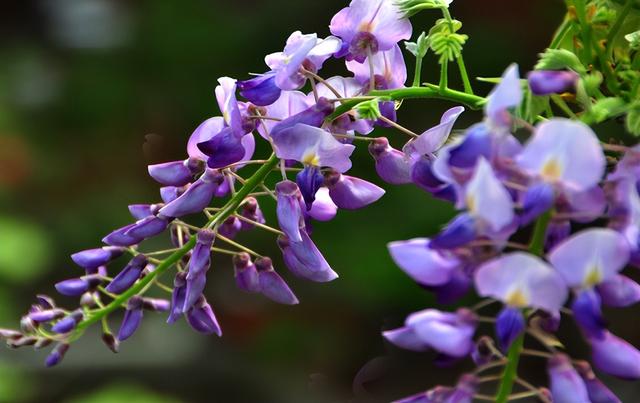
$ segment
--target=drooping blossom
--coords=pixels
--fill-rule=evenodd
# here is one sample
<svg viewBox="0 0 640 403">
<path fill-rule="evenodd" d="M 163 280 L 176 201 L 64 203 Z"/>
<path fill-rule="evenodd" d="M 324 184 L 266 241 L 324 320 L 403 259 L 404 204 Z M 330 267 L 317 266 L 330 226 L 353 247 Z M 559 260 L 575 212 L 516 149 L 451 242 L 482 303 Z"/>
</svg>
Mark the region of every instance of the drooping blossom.
<svg viewBox="0 0 640 403">
<path fill-rule="evenodd" d="M 569 91 L 575 91 L 575 87 L 579 79 L 579 75 L 572 71 L 540 70 L 538 71 L 533 71 L 528 74 L 528 82 L 532 93 L 538 96 L 563 93 Z"/>
<path fill-rule="evenodd" d="M 383 336 L 392 343 L 403 348 L 418 351 L 424 351 L 432 349 L 451 357 L 463 357 L 469 354 L 473 346 L 472 338 L 476 328 L 476 317 L 470 310 L 461 309 L 454 313 L 443 312 L 432 309 L 427 309 L 408 316 L 403 327 L 383 332 Z"/>
</svg>

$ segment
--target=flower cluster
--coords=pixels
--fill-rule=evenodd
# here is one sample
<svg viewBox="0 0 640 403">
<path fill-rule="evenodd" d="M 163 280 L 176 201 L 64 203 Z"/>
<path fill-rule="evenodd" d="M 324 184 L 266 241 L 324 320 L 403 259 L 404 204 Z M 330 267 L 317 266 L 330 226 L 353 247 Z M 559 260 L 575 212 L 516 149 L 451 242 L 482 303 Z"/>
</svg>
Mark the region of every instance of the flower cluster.
<svg viewBox="0 0 640 403">
<path fill-rule="evenodd" d="M 0 330 L 0 335 L 11 347 L 57 343 L 45 362 L 48 367 L 59 363 L 71 345 L 92 323 L 103 322 L 103 341 L 114 351 L 139 328 L 145 311 L 166 313 L 168 324 L 184 319 L 198 333 L 222 335 L 221 327 L 204 293 L 208 275 L 221 255 L 231 255 L 237 288 L 285 304 L 298 304 L 298 298 L 274 266 L 273 261 L 237 241 L 244 231 L 264 230 L 274 235 L 285 265 L 294 276 L 322 284 L 338 277 L 311 238 L 315 221 L 331 221 L 340 209 L 360 209 L 380 199 L 385 191 L 373 183 L 348 175 L 356 143 L 366 143 L 381 181 L 394 185 L 413 184 L 433 196 L 452 203 L 459 213 L 435 236 L 389 243 L 389 250 L 395 263 L 419 285 L 435 293 L 439 303 L 453 303 L 473 292 L 484 299 L 474 307 L 445 312 L 430 308 L 409 315 L 402 327 L 383 332 L 385 339 L 399 347 L 418 351 L 435 350 L 447 364 L 470 357 L 478 366 L 476 372 L 462 376 L 456 387 L 439 387 L 402 400 L 406 402 L 470 402 L 479 395 L 484 381 L 501 380 L 495 401 L 535 396 L 546 402 L 616 402 L 620 400 L 597 379 L 589 363 L 568 358 L 556 337 L 561 321 L 575 322 L 592 352 L 592 363 L 597 370 L 625 379 L 640 379 L 640 351 L 608 330 L 602 307 L 627 307 L 640 301 L 640 285 L 622 273 L 627 266 L 640 267 L 640 148 L 603 143 L 589 125 L 626 113 L 633 120 L 631 108 L 620 107 L 639 90 L 615 75 L 616 87 L 601 87 L 602 79 L 591 68 L 591 49 L 580 57 L 557 46 L 574 27 L 588 21 L 579 8 L 524 84 L 517 65 L 509 66 L 486 99 L 473 94 L 461 53 L 467 36 L 458 33 L 462 24 L 449 15 L 450 0 L 354 0 L 332 18 L 328 38 L 296 31 L 288 38 L 283 51 L 265 56 L 266 72 L 243 81 L 222 76 L 214 92 L 221 114 L 198 125 L 186 144 L 187 159 L 148 166 L 149 175 L 161 185 L 159 203 L 128 206 L 134 221 L 104 236 L 104 246 L 75 253 L 70 257 L 85 273 L 54 285 L 63 296 L 80 298 L 78 309 L 62 309 L 48 296 L 40 295 L 21 321 L 21 331 Z M 485 112 L 482 120 L 453 137 L 452 130 L 465 108 L 459 105 L 446 111 L 437 125 L 417 134 L 397 123 L 398 101 L 418 97 L 448 99 Z M 407 68 L 400 42 L 412 38 L 411 14 L 434 9 L 444 13 L 432 29 L 405 46 L 417 58 L 413 85 L 406 88 Z M 547 359 L 549 388 L 537 388 L 516 376 L 519 355 L 530 355 Z M 439 56 L 440 84 L 421 84 L 421 64 L 429 49 Z M 409 140 L 396 149 L 388 138 L 371 136 L 376 127 L 394 128 Z M 448 88 L 448 63 L 455 60 L 459 66 L 465 92 Z M 342 62 L 350 74 L 325 78 L 319 75 L 325 63 Z M 145 251 L 145 241 L 163 234 L 172 242 L 168 250 Z M 481 322 L 495 323 L 496 343 L 486 336 L 475 338 Z M 263 202 L 275 201 L 277 223 L 268 223 L 260 207 Z M 110 332 L 108 317 L 116 311 L 125 311 L 116 336 Z M 256 142 L 263 139 L 274 153 L 266 159 L 255 158 Z M 524 349 L 524 335 L 531 335 L 546 351 Z M 495 304 L 502 306 L 495 318 L 480 315 L 480 310 Z M 167 299 L 150 298 L 146 292 L 154 286 L 168 293 Z M 504 366 L 501 377 L 479 377 L 483 371 Z M 200 215 L 207 217 L 205 226 L 191 225 L 185 220 Z M 173 285 L 163 284 L 159 278 L 173 268 Z M 528 390 L 511 395 L 515 381 Z M 568 117 L 556 117 L 550 100 Z M 124 254 L 129 259 L 121 270 L 116 268 Z"/>
</svg>

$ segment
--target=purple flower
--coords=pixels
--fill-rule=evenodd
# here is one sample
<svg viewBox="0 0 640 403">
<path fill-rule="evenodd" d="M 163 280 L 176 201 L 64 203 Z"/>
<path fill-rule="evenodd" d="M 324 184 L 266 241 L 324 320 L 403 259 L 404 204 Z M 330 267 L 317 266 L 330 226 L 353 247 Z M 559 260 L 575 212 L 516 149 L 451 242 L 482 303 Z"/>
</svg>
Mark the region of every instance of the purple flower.
<svg viewBox="0 0 640 403">
<path fill-rule="evenodd" d="M 231 216 L 226 219 L 218 228 L 219 234 L 224 237 L 231 239 L 235 238 L 242 228 L 242 222 L 235 216 Z"/>
<path fill-rule="evenodd" d="M 479 267 L 475 274 L 475 286 L 480 296 L 495 298 L 514 308 L 523 308 L 527 307 L 538 308 L 553 313 L 562 307 L 567 298 L 567 289 L 561 277 L 553 268 L 537 257 L 523 252 L 514 252 L 491 260 Z"/>
<path fill-rule="evenodd" d="M 296 115 L 306 110 L 316 103 L 313 100 L 308 98 L 304 93 L 297 91 L 284 91 L 275 102 L 266 108 L 266 115 L 271 118 L 283 120 Z M 269 137 L 268 133 L 280 122 L 272 120 L 264 120 L 258 125 L 257 129 L 263 138 L 268 139 Z M 324 116 L 320 119 L 324 120 Z"/>
<path fill-rule="evenodd" d="M 539 96 L 546 95 L 563 93 L 569 91 L 574 91 L 577 83 L 580 78 L 578 74 L 572 71 L 539 70 L 540 71 L 533 71 L 528 74 L 528 82 L 532 93 Z"/>
<path fill-rule="evenodd" d="M 606 331 L 603 338 L 594 337 L 589 339 L 592 349 L 592 356 L 594 365 L 603 372 L 620 378 L 633 380 L 640 379 L 640 352 L 630 344 L 614 335 Z"/>
<path fill-rule="evenodd" d="M 335 273 L 311 239 L 305 230 L 301 230 L 301 242 L 294 242 L 282 236 L 278 238 L 278 244 L 282 251 L 284 261 L 290 271 L 298 276 L 312 281 L 321 282 L 328 282 L 338 278 L 337 272 Z"/>
<path fill-rule="evenodd" d="M 302 240 L 300 233 L 301 228 L 304 228 L 304 221 L 302 203 L 302 197 L 298 185 L 294 182 L 288 180 L 280 182 L 276 185 L 277 203 L 277 209 L 276 209 L 279 225 L 283 232 L 294 242 L 301 242 Z"/>
<path fill-rule="evenodd" d="M 328 174 L 325 178 L 327 186 L 329 190 L 329 194 L 334 203 L 340 208 L 350 210 L 354 210 L 362 208 L 379 200 L 385 193 L 384 189 L 359 178 L 343 175 L 335 171 Z"/>
<path fill-rule="evenodd" d="M 264 224 L 266 221 L 262 212 L 256 199 L 252 197 L 248 197 L 244 202 L 241 207 L 240 215 L 245 218 L 260 224 Z M 249 230 L 253 229 L 256 225 L 245 221 L 241 221 L 241 230 Z"/>
<path fill-rule="evenodd" d="M 354 145 L 344 144 L 335 139 L 330 133 L 322 129 L 304 124 L 298 124 L 278 132 L 271 132 L 276 154 L 281 159 L 298 161 L 308 166 L 321 167 L 330 167 L 335 169 L 340 172 L 344 172 L 350 169 L 352 164 L 349 158 L 355 149 Z"/>
<path fill-rule="evenodd" d="M 340 39 L 333 37 L 329 37 L 323 40 L 318 38 L 316 34 L 308 34 L 304 35 L 299 31 L 295 31 L 288 39 L 284 51 L 268 55 L 265 59 L 266 64 L 275 72 L 275 83 L 281 90 L 296 90 L 302 88 L 306 81 L 306 77 L 300 71 L 302 67 L 314 73 L 321 69 L 324 62 L 335 53 L 340 50 L 341 44 Z"/>
<path fill-rule="evenodd" d="M 349 6 L 338 12 L 333 18 L 330 25 L 330 32 L 343 40 L 343 50 L 340 54 L 345 54 L 348 60 L 356 60 L 362 63 L 369 54 L 374 54 L 380 51 L 387 51 L 400 41 L 410 39 L 412 32 L 412 26 L 408 19 L 402 15 L 394 0 L 352 0 Z"/>
<path fill-rule="evenodd" d="M 191 182 L 194 175 L 203 169 L 198 159 L 190 158 L 183 161 L 176 161 L 159 164 L 151 165 L 148 167 L 148 171 L 151 177 L 161 184 L 167 186 L 183 186 Z"/>
<path fill-rule="evenodd" d="M 211 334 L 215 334 L 220 337 L 222 336 L 222 331 L 211 307 L 204 297 L 205 296 L 201 296 L 193 307 L 186 312 L 186 319 L 190 326 L 195 330 L 201 333 L 209 335 Z"/>
<path fill-rule="evenodd" d="M 403 55 L 400 47 L 396 44 L 389 50 L 376 53 L 371 56 L 371 62 L 373 66 L 374 81 L 376 89 L 390 89 L 403 88 L 407 79 L 407 70 Z M 354 73 L 355 79 L 363 86 L 368 86 L 371 78 L 370 76 L 372 71 L 368 62 L 368 56 L 363 64 L 356 61 L 347 61 L 346 66 L 348 70 Z"/>
<path fill-rule="evenodd" d="M 281 94 L 281 89 L 276 84 L 276 72 L 270 72 L 260 75 L 259 75 L 252 79 L 238 82 L 238 86 L 241 95 L 255 105 L 260 106 L 267 106 L 272 104 L 277 101 Z"/>
<path fill-rule="evenodd" d="M 433 238 L 430 245 L 436 249 L 452 249 L 466 244 L 476 239 L 478 233 L 476 225 L 476 221 L 469 213 L 462 213 L 457 216 L 438 234 Z"/>
<path fill-rule="evenodd" d="M 599 141 L 592 129 L 583 123 L 559 118 L 554 118 L 538 125 L 534 134 L 516 160 L 517 164 L 527 173 L 548 183 L 560 186 L 571 191 L 585 191 L 597 185 L 603 175 L 606 162 Z"/>
<path fill-rule="evenodd" d="M 178 272 L 174 279 L 174 286 L 172 294 L 170 314 L 168 318 L 167 323 L 173 323 L 177 321 L 183 313 L 183 308 L 185 303 L 186 297 L 186 279 L 187 273 L 183 272 Z"/>
<path fill-rule="evenodd" d="M 207 169 L 204 174 L 185 191 L 181 196 L 167 204 L 159 211 L 159 214 L 166 217 L 179 217 L 200 212 L 209 205 L 215 193 L 224 181 L 223 175 L 218 171 Z"/>
<path fill-rule="evenodd" d="M 51 309 L 39 310 L 32 312 L 30 312 L 27 316 L 30 320 L 36 323 L 44 323 L 52 321 L 64 317 L 65 314 L 63 310 L 57 308 Z"/>
<path fill-rule="evenodd" d="M 162 205 L 154 204 L 135 204 L 130 206 L 129 204 L 128 209 L 130 213 L 134 219 L 139 220 L 143 219 L 149 216 L 157 214 Z"/>
<path fill-rule="evenodd" d="M 431 309 L 427 309 L 412 314 L 407 317 L 404 327 L 383 332 L 383 336 L 392 343 L 400 347 L 417 351 L 424 351 L 431 348 L 450 357 L 463 357 L 469 354 L 473 347 L 473 336 L 477 324 L 475 314 L 469 310 L 461 309 L 454 313 L 443 312 Z"/>
<path fill-rule="evenodd" d="M 575 364 L 575 367 L 586 386 L 589 396 L 589 400 L 593 403 L 621 403 L 620 399 L 596 377 L 590 365 L 586 361 L 581 361 Z"/>
<path fill-rule="evenodd" d="M 257 270 L 251 259 L 249 254 L 243 252 L 233 256 L 234 273 L 237 287 L 247 292 L 256 293 L 260 291 L 259 279 Z"/>
<path fill-rule="evenodd" d="M 119 294 L 130 288 L 140 277 L 144 268 L 148 262 L 147 258 L 143 255 L 136 255 L 125 267 L 111 282 L 106 288 L 107 291 L 115 294 Z"/>
<path fill-rule="evenodd" d="M 295 114 L 286 116 L 271 129 L 270 138 L 275 139 L 282 136 L 284 132 L 299 124 L 303 124 L 317 128 L 320 128 L 324 123 L 327 116 L 335 110 L 334 105 L 325 98 L 319 98 L 318 101 L 305 109 Z"/>
<path fill-rule="evenodd" d="M 211 248 L 215 238 L 215 232 L 208 230 L 201 230 L 197 235 L 197 241 L 190 258 L 188 266 L 188 273 L 186 279 L 186 293 L 183 311 L 186 311 L 194 305 L 202 294 L 206 283 L 206 274 L 210 267 L 211 263 Z"/>
<path fill-rule="evenodd" d="M 100 248 L 87 250 L 71 255 L 71 259 L 78 265 L 86 269 L 95 269 L 110 262 L 124 253 L 124 249 L 120 247 L 104 247 Z"/>
<path fill-rule="evenodd" d="M 554 401 L 559 403 L 566 402 L 590 402 L 587 388 L 581 377 L 572 366 L 569 357 L 563 354 L 557 354 L 549 359 L 547 368 L 549 376 L 551 393 Z"/>
<path fill-rule="evenodd" d="M 169 223 L 166 217 L 159 215 L 152 215 L 136 222 L 124 232 L 124 235 L 135 239 L 139 239 L 138 243 L 143 240 L 153 237 L 163 232 L 167 227 Z"/>
<path fill-rule="evenodd" d="M 451 280 L 452 272 L 460 266 L 461 262 L 454 256 L 448 255 L 444 252 L 430 248 L 430 240 L 427 238 L 412 239 L 414 240 L 393 242 L 387 246 L 395 263 L 408 275 L 419 284 L 429 286 L 438 286 L 446 284 Z"/>
<path fill-rule="evenodd" d="M 405 153 L 395 149 L 389 145 L 389 141 L 385 137 L 380 137 L 371 142 L 369 146 L 369 151 L 376 162 L 375 167 L 378 174 L 385 182 L 396 185 L 408 184 L 412 182 L 411 173 L 411 162 Z"/>
<path fill-rule="evenodd" d="M 275 270 L 274 270 L 271 259 L 264 257 L 266 258 L 260 258 L 255 261 L 255 267 L 257 267 L 260 291 L 263 295 L 276 302 L 288 305 L 294 305 L 299 303 L 297 298 L 285 282 Z"/>
<path fill-rule="evenodd" d="M 222 77 L 218 79 L 219 84 L 215 89 L 215 94 L 218 105 L 223 116 L 224 121 L 227 127 L 229 127 L 237 137 L 240 137 L 249 131 L 244 129 L 241 113 L 236 96 L 236 80 L 229 77 Z"/>
<path fill-rule="evenodd" d="M 203 161 L 207 161 L 210 167 L 222 167 L 236 162 L 250 160 L 253 155 L 255 148 L 255 140 L 252 134 L 245 135 L 243 131 L 235 131 L 230 127 L 225 127 L 225 118 L 215 117 L 209 119 L 201 124 L 193 133 L 188 141 L 187 150 L 191 158 Z"/>
<path fill-rule="evenodd" d="M 117 338 L 119 341 L 123 341 L 132 336 L 139 326 L 143 317 L 143 299 L 138 296 L 134 296 L 129 300 Z"/>
</svg>

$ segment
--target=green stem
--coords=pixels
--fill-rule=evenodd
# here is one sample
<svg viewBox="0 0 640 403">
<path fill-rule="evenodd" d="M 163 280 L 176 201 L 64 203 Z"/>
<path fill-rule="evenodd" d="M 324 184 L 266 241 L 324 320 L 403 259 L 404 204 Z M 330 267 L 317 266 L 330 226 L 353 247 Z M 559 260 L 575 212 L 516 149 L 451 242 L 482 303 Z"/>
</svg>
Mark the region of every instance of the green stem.
<svg viewBox="0 0 640 403">
<path fill-rule="evenodd" d="M 506 403 L 509 399 L 511 393 L 517 376 L 517 371 L 520 358 L 524 343 L 524 333 L 514 341 L 509 349 L 507 356 L 507 361 L 495 399 L 496 403 Z M 534 229 L 531 241 L 528 248 L 530 253 L 540 256 L 544 251 L 544 242 L 547 228 L 551 219 L 551 211 L 548 211 L 537 220 Z"/>
<path fill-rule="evenodd" d="M 78 338 L 84 331 L 89 326 L 101 320 L 108 315 L 118 309 L 132 297 L 138 294 L 153 281 L 160 276 L 186 255 L 196 245 L 196 237 L 194 234 L 187 243 L 169 256 L 158 265 L 155 270 L 147 275 L 122 294 L 118 295 L 112 302 L 100 309 L 95 311 L 88 317 L 78 324 L 73 339 Z M 233 214 L 245 198 L 258 186 L 262 183 L 279 161 L 279 159 L 273 154 L 268 161 L 250 177 L 239 191 L 215 214 L 211 218 L 205 226 L 209 227 L 222 222 L 232 214 Z"/>
<path fill-rule="evenodd" d="M 421 84 L 422 67 L 423 63 L 424 56 L 422 56 L 422 58 L 420 55 L 416 56 L 416 62 L 415 69 L 414 78 L 412 86 L 415 87 L 419 87 Z"/>
<path fill-rule="evenodd" d="M 631 10 L 633 6 L 634 0 L 627 0 L 623 8 L 619 12 L 615 22 L 608 34 L 606 40 L 606 55 L 612 55 L 615 40 L 626 18 Z"/>
<path fill-rule="evenodd" d="M 512 344 L 507 355 L 507 361 L 498 390 L 495 401 L 498 403 L 504 403 L 508 402 L 515 380 L 517 377 L 517 370 L 521 352 L 523 348 L 524 340 L 524 334 L 521 334 Z"/>
<path fill-rule="evenodd" d="M 574 4 L 581 29 L 581 38 L 583 42 L 583 60 L 587 66 L 592 63 L 592 50 L 593 48 L 591 44 L 592 40 L 592 32 L 590 24 L 587 20 L 586 5 L 586 0 L 575 0 Z"/>
<path fill-rule="evenodd" d="M 567 34 L 571 31 L 572 27 L 571 19 L 569 17 L 565 17 L 565 18 L 552 40 L 549 46 L 549 49 L 558 49 L 561 44 L 565 38 Z"/>
<path fill-rule="evenodd" d="M 463 104 L 474 110 L 481 109 L 486 102 L 486 98 L 446 88 L 445 92 L 440 92 L 439 87 L 433 84 L 425 84 L 425 87 L 415 87 L 387 90 L 378 90 L 374 91 L 369 94 L 371 96 L 388 98 L 392 100 L 400 100 L 420 98 L 427 99 L 440 99 Z M 336 108 L 335 111 L 326 118 L 327 121 L 331 121 L 353 109 L 357 105 L 369 99 L 354 99 L 346 102 Z"/>
<path fill-rule="evenodd" d="M 462 54 L 457 58 L 457 63 L 459 68 L 461 77 L 463 82 L 464 90 L 465 93 L 473 95 L 474 93 L 468 75 Z"/>
<path fill-rule="evenodd" d="M 444 59 L 441 65 L 441 72 L 439 86 L 440 93 L 444 93 L 447 90 L 448 86 L 448 59 Z"/>
</svg>

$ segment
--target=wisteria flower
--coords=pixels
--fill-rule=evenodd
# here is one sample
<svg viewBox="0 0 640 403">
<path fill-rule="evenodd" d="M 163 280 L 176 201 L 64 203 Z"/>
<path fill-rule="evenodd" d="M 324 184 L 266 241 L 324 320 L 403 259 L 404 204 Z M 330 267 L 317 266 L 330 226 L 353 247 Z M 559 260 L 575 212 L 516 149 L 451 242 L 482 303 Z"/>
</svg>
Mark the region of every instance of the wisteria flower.
<svg viewBox="0 0 640 403">
<path fill-rule="evenodd" d="M 412 26 L 408 19 L 404 17 L 393 0 L 353 0 L 350 5 L 337 13 L 333 18 L 330 25 L 331 33 L 341 38 L 343 42 L 342 54 L 347 56 L 347 60 L 355 60 L 362 63 L 368 55 L 391 49 L 398 41 L 410 39 L 412 32 Z"/>
<path fill-rule="evenodd" d="M 396 44 L 389 50 L 376 53 L 371 55 L 371 66 L 367 63 L 360 63 L 354 60 L 346 63 L 347 69 L 353 73 L 356 80 L 363 86 L 368 86 L 371 79 L 371 73 L 373 73 L 373 78 L 376 89 L 388 89 L 403 88 L 407 79 L 407 70 L 404 58 L 400 47 Z"/>
</svg>

